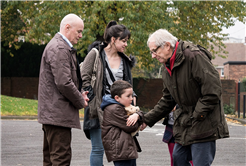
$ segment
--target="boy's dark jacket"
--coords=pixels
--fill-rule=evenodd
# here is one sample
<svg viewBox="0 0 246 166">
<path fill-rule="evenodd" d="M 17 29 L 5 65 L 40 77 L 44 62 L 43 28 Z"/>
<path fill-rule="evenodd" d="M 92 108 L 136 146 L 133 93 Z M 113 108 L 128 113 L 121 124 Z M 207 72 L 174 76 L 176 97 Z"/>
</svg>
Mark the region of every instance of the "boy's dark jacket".
<svg viewBox="0 0 246 166">
<path fill-rule="evenodd" d="M 101 127 L 102 133 L 102 140 L 105 152 L 108 162 L 114 161 L 134 159 L 138 158 L 138 153 L 136 152 L 140 150 L 140 147 L 137 142 L 136 138 L 131 136 L 131 132 L 133 132 L 137 130 L 140 125 L 141 125 L 142 121 L 139 120 L 135 125 L 131 126 L 126 126 L 126 124 L 128 116 L 124 106 L 123 106 L 115 100 L 109 95 L 105 95 L 102 102 L 101 107 L 103 111 L 103 122 Z M 140 117 L 143 117 L 143 113 L 141 111 L 138 113 Z"/>
</svg>

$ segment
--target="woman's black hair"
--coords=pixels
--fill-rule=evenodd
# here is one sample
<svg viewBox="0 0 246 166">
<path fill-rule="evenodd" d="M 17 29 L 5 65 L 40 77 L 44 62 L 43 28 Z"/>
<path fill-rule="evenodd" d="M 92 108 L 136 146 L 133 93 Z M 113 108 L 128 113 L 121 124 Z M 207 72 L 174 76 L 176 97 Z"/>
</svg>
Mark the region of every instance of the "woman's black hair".
<svg viewBox="0 0 246 166">
<path fill-rule="evenodd" d="M 118 25 L 116 21 L 110 21 L 105 29 L 104 34 L 104 39 L 107 44 L 109 44 L 111 42 L 111 38 L 114 37 L 117 39 L 119 38 L 121 40 L 126 38 L 127 36 L 129 40 L 130 39 L 131 34 L 129 30 L 123 25 Z"/>
</svg>

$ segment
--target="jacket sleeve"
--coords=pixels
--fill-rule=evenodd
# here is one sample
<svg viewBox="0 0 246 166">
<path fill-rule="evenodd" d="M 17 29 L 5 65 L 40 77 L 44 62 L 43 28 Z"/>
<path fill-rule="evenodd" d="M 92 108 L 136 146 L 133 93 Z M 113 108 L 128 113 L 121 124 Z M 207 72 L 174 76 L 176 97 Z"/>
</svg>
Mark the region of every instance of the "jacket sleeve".
<svg viewBox="0 0 246 166">
<path fill-rule="evenodd" d="M 220 102 L 220 100 L 222 92 L 221 83 L 218 71 L 215 68 L 207 57 L 200 52 L 200 53 L 193 58 L 192 63 L 192 74 L 197 83 L 200 85 L 201 96 L 198 100 L 195 109 L 193 113 L 193 118 L 197 119 L 198 120 L 203 120 L 209 112 L 214 110 L 215 106 Z"/>
<path fill-rule="evenodd" d="M 147 125 L 151 127 L 157 122 L 168 115 L 172 110 L 176 104 L 176 103 L 170 94 L 168 90 L 164 84 L 163 95 L 163 96 L 154 107 L 154 109 L 153 109 L 146 114 L 144 116 L 144 121 Z"/>
<path fill-rule="evenodd" d="M 60 48 L 56 50 L 58 51 L 51 50 L 48 52 L 49 56 L 50 57 L 49 62 L 56 86 L 60 93 L 67 99 L 78 109 L 80 109 L 84 107 L 85 102 L 83 97 L 81 93 L 76 86 L 74 82 L 75 77 L 77 81 L 77 73 L 76 75 L 77 66 L 75 62 L 73 62 L 72 54 L 68 51 L 70 50 L 65 50 L 64 48 Z"/>
<path fill-rule="evenodd" d="M 91 85 L 92 74 L 93 72 L 94 63 L 96 56 L 96 52 L 93 50 L 91 50 L 87 55 L 84 60 L 83 63 L 81 74 L 82 80 L 83 80 L 82 87 L 83 89 Z"/>
<path fill-rule="evenodd" d="M 110 114 L 110 122 L 112 125 L 117 127 L 128 133 L 129 133 L 133 132 L 137 130 L 139 126 L 139 123 L 136 123 L 132 126 L 126 126 L 126 122 L 127 122 L 128 115 L 127 115 L 125 110 L 124 107 L 121 106 L 117 104 L 116 108 L 113 110 L 109 110 L 105 109 L 104 111 L 111 111 Z"/>
</svg>

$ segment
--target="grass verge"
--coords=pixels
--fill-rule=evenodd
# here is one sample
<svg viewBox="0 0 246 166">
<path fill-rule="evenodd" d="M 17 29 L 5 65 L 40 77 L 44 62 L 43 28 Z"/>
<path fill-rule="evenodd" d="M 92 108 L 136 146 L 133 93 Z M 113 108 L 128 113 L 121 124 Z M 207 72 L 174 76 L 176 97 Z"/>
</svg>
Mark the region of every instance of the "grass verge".
<svg viewBox="0 0 246 166">
<path fill-rule="evenodd" d="M 2 95 L 1 96 L 1 103 L 0 107 L 1 111 L 1 116 L 37 116 L 38 100 L 27 99 L 23 98 L 19 98 Z M 81 118 L 82 117 L 84 116 L 84 112 L 82 108 L 79 112 Z"/>
</svg>

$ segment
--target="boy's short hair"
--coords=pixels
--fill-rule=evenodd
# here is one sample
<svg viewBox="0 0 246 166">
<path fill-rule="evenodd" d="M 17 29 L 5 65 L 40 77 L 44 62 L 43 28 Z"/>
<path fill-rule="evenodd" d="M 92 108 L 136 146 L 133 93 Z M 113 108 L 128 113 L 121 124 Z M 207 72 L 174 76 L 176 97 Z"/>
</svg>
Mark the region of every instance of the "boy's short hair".
<svg viewBox="0 0 246 166">
<path fill-rule="evenodd" d="M 121 96 L 125 91 L 126 89 L 131 88 L 132 88 L 132 86 L 129 82 L 122 80 L 118 80 L 114 82 L 111 87 L 110 90 L 112 98 L 114 98 L 117 94 L 117 96 L 121 97 Z"/>
</svg>

